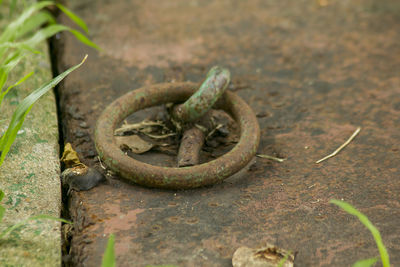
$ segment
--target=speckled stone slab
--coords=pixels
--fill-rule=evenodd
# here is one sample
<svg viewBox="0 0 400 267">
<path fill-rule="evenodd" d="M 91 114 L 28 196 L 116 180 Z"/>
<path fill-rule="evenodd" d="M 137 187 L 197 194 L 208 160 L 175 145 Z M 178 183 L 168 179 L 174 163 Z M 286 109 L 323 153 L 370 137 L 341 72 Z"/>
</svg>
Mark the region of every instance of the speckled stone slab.
<svg viewBox="0 0 400 267">
<path fill-rule="evenodd" d="M 6 192 L 2 204 L 7 210 L 0 226 L 0 231 L 32 215 L 45 214 L 59 217 L 61 206 L 59 151 L 57 117 L 54 93 L 50 91 L 36 103 L 27 117 L 9 153 L 0 169 L 0 189 Z M 61 266 L 61 242 L 60 223 L 55 221 L 43 220 L 41 221 L 34 221 L 22 227 L 0 240 L 0 266 Z M 16 107 L 28 94 L 41 85 L 52 78 L 51 68 L 48 53 L 47 44 L 44 43 L 37 48 L 42 54 L 29 54 L 13 72 L 10 81 L 15 81 L 32 71 L 36 72 L 26 82 L 9 92 L 2 104 L 0 111 L 0 133 L 4 132 Z M 3 26 L 6 21 L 2 19 Z"/>
<path fill-rule="evenodd" d="M 68 0 L 69 7 L 83 17 L 88 24 L 92 39 L 104 50 L 99 53 L 80 44 L 69 34 L 60 37 L 58 63 L 60 72 L 78 63 L 87 52 L 88 60 L 82 68 L 68 77 L 59 89 L 65 141 L 71 143 L 85 164 L 103 171 L 97 159 L 93 140 L 95 124 L 99 116 L 112 101 L 128 92 L 147 85 L 185 81 L 200 82 L 211 67 L 218 64 L 230 69 L 232 76 L 229 90 L 234 91 L 248 103 L 257 115 L 261 131 L 261 140 L 258 153 L 287 159 L 282 163 L 258 157 L 251 167 L 217 185 L 191 190 L 171 191 L 147 188 L 130 183 L 117 176 L 108 176 L 108 182 L 90 190 L 72 193 L 68 207 L 75 226 L 70 252 L 73 263 L 78 266 L 99 267 L 109 233 L 114 233 L 118 266 L 139 266 L 169 264 L 180 266 L 232 266 L 232 256 L 239 247 L 258 248 L 270 243 L 296 254 L 295 267 L 351 266 L 358 260 L 377 256 L 379 252 L 371 234 L 358 220 L 329 203 L 329 199 L 344 199 L 366 214 L 381 232 L 393 266 L 400 266 L 400 97 L 400 2 L 396 0 L 251 0 L 247 1 L 235 0 L 120 0 L 108 1 Z M 319 164 L 314 163 L 332 152 L 349 138 L 358 127 L 362 128 L 358 136 L 338 155 Z M 143 154 L 142 161 L 164 164 L 165 155 L 154 155 L 150 151 Z M 140 117 L 135 113 L 136 122 L 153 114 Z"/>
</svg>

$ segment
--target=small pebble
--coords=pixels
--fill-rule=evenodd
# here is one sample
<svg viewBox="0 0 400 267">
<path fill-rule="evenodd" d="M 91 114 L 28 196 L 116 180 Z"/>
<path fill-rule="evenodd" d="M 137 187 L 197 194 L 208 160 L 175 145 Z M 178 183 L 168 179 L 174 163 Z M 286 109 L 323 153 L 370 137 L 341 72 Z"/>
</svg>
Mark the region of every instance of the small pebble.
<svg viewBox="0 0 400 267">
<path fill-rule="evenodd" d="M 98 185 L 102 182 L 106 180 L 104 175 L 95 169 L 82 164 L 81 165 L 64 170 L 61 176 L 63 187 L 68 187 L 68 196 L 71 191 L 86 191 Z"/>
<path fill-rule="evenodd" d="M 81 130 L 77 129 L 74 133 L 77 138 L 81 138 L 87 135 L 87 133 Z"/>
<path fill-rule="evenodd" d="M 86 154 L 86 157 L 91 158 L 95 157 L 97 154 L 94 150 L 88 150 Z"/>
<path fill-rule="evenodd" d="M 80 127 L 85 129 L 89 128 L 88 124 L 85 122 L 81 122 L 79 125 Z"/>
<path fill-rule="evenodd" d="M 73 119 L 78 120 L 82 120 L 84 119 L 83 115 L 78 112 L 78 108 L 77 107 L 73 108 L 75 107 L 69 107 L 68 109 L 68 113 Z"/>
</svg>

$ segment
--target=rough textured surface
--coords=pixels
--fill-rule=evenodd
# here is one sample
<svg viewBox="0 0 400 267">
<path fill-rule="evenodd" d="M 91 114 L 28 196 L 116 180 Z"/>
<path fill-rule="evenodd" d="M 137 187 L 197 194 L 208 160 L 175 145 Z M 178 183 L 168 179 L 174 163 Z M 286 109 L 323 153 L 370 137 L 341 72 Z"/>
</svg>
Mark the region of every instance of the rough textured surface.
<svg viewBox="0 0 400 267">
<path fill-rule="evenodd" d="M 14 144 L 0 169 L 0 187 L 6 195 L 2 202 L 6 209 L 5 217 L 0 225 L 0 231 L 32 215 L 45 214 L 59 217 L 61 206 L 60 173 L 57 117 L 54 94 L 50 91 L 36 103 L 26 119 Z M 61 240 L 60 223 L 55 221 L 43 220 L 29 223 L 0 241 L 0 266 L 59 266 L 61 262 Z M 33 90 L 52 78 L 50 62 L 48 55 L 47 44 L 43 43 L 38 49 L 43 54 L 27 56 L 14 71 L 9 81 L 16 81 L 31 71 L 36 71 L 34 75 L 21 85 L 9 92 L 2 104 L 0 112 L 0 133 L 4 131 L 7 126 L 12 114 L 19 102 Z M 9 10 L 1 7 L 1 12 Z"/>
<path fill-rule="evenodd" d="M 218 185 L 194 190 L 175 192 L 149 189 L 127 183 L 115 177 L 109 178 L 109 183 L 85 192 L 73 193 L 70 203 L 70 212 L 76 224 L 71 250 L 72 260 L 82 266 L 98 266 L 109 234 L 115 233 L 118 265 L 173 264 L 180 266 L 230 266 L 233 252 L 240 246 L 257 247 L 267 242 L 297 253 L 295 266 L 349 266 L 358 259 L 376 256 L 378 252 L 370 234 L 357 220 L 328 203 L 331 198 L 343 199 L 352 203 L 369 217 L 380 230 L 394 266 L 400 264 L 400 198 L 399 116 L 400 70 L 400 3 L 394 0 L 314 1 L 299 0 L 263 1 L 190 1 L 182 0 L 160 1 L 82 1 L 72 0 L 70 4 L 89 24 L 94 39 L 105 51 L 98 54 L 78 44 L 67 34 L 60 42 L 59 66 L 62 70 L 80 61 L 86 52 L 90 58 L 82 69 L 68 78 L 60 90 L 66 141 L 71 141 L 85 163 L 98 168 L 92 142 L 94 125 L 101 111 L 116 98 L 133 89 L 158 82 L 189 81 L 200 82 L 210 67 L 216 64 L 228 67 L 232 74 L 232 83 L 228 90 L 234 90 L 247 101 L 258 115 L 262 136 L 259 153 L 288 159 L 282 163 L 258 158 L 252 167 Z M 358 126 L 362 127 L 360 134 L 337 156 L 317 165 L 315 161 L 330 153 L 346 140 Z M 80 127 L 84 120 L 88 128 Z"/>
</svg>

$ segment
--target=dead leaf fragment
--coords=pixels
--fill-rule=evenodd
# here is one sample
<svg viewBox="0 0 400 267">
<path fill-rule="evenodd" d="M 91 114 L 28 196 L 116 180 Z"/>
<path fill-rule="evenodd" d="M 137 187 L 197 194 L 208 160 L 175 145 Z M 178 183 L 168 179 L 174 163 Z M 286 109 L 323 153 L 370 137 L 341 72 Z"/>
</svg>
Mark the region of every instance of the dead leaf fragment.
<svg viewBox="0 0 400 267">
<path fill-rule="evenodd" d="M 236 250 L 234 254 L 232 259 L 232 263 L 233 267 L 276 267 L 280 266 L 285 267 L 294 267 L 294 255 L 288 251 L 284 250 L 273 245 L 266 244 L 266 246 L 254 249 L 246 247 L 241 247 Z"/>
<path fill-rule="evenodd" d="M 73 149 L 71 144 L 70 143 L 66 143 L 65 145 L 63 154 L 61 158 L 61 161 L 65 164 L 66 168 L 69 168 L 80 165 L 82 164 L 79 159 L 77 152 Z"/>
<path fill-rule="evenodd" d="M 123 150 L 130 150 L 134 153 L 137 154 L 141 154 L 148 151 L 154 147 L 154 144 L 151 143 L 144 140 L 137 135 L 132 135 L 128 136 L 115 136 L 118 146 Z"/>
</svg>

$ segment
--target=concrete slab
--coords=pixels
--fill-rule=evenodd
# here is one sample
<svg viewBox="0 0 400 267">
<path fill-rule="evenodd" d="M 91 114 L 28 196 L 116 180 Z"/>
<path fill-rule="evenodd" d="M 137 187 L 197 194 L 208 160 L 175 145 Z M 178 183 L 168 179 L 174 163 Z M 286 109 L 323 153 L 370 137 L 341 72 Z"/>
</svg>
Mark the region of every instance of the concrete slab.
<svg viewBox="0 0 400 267">
<path fill-rule="evenodd" d="M 50 91 L 36 103 L 27 117 L 13 146 L 0 169 L 0 187 L 6 195 L 1 204 L 7 209 L 3 220 L 0 226 L 0 231 L 32 215 L 45 214 L 60 217 L 61 201 L 58 132 L 57 117 L 54 93 Z M 44 220 L 29 223 L 0 241 L 0 266 L 61 266 L 61 226 L 59 222 Z M 37 48 L 43 54 L 27 56 L 16 69 L 9 80 L 16 81 L 31 71 L 36 73 L 24 83 L 11 91 L 2 103 L 0 114 L 0 132 L 4 132 L 12 115 L 19 102 L 33 90 L 52 78 L 52 76 L 47 44 L 43 43 Z M 2 9 L 2 13 L 8 9 Z M 1 24 L 6 22 L 2 19 Z"/>
<path fill-rule="evenodd" d="M 89 23 L 94 41 L 104 49 L 100 55 L 80 45 L 70 35 L 64 35 L 58 46 L 58 63 L 61 71 L 79 61 L 86 52 L 90 58 L 80 71 L 67 78 L 60 91 L 65 141 L 72 143 L 86 164 L 100 169 L 93 142 L 93 129 L 99 115 L 110 102 L 127 92 L 148 84 L 179 81 L 201 81 L 209 68 L 217 63 L 227 67 L 233 72 L 231 89 L 244 98 L 258 115 L 262 136 L 259 152 L 288 159 L 280 163 L 258 158 L 252 167 L 218 185 L 189 191 L 167 191 L 141 187 L 111 176 L 108 183 L 86 192 L 73 193 L 69 203 L 71 215 L 76 223 L 71 249 L 72 263 L 81 266 L 99 266 L 109 233 L 116 233 L 117 262 L 121 266 L 144 266 L 148 264 L 175 264 L 179 266 L 230 266 L 233 253 L 239 246 L 256 247 L 267 242 L 297 252 L 296 266 L 349 266 L 357 260 L 379 255 L 370 233 L 356 220 L 328 203 L 333 198 L 349 201 L 365 213 L 380 230 L 394 265 L 400 264 L 400 217 L 399 144 L 400 42 L 400 5 L 396 0 L 316 1 L 297 0 L 263 1 L 190 1 L 182 0 L 160 1 L 84 1 L 70 0 L 69 5 Z M 339 155 L 320 164 L 314 162 L 330 153 L 346 140 L 359 125 L 362 129 L 358 137 Z"/>
</svg>

